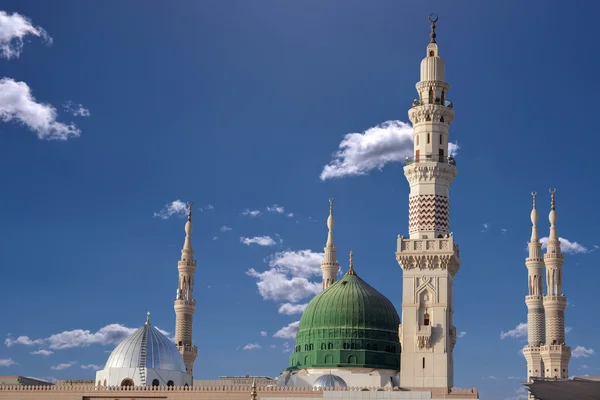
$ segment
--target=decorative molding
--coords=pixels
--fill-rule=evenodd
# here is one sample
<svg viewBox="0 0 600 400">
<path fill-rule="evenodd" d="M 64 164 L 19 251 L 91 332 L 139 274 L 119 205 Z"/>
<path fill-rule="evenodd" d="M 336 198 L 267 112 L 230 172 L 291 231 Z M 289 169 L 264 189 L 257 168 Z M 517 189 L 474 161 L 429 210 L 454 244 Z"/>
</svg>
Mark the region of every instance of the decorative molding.
<svg viewBox="0 0 600 400">
<path fill-rule="evenodd" d="M 404 167 L 404 173 L 407 180 L 411 186 L 417 184 L 434 182 L 432 183 L 444 184 L 449 186 L 456 176 L 456 167 L 447 163 L 441 163 L 434 161 L 428 161 L 424 158 L 417 163 L 413 163 Z"/>
</svg>

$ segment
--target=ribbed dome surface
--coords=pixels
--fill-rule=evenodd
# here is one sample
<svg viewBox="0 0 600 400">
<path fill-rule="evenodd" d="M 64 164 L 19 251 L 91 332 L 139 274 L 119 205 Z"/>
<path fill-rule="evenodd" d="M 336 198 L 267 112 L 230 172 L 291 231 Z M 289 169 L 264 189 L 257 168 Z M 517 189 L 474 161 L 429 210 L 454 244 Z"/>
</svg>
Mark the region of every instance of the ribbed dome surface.
<svg viewBox="0 0 600 400">
<path fill-rule="evenodd" d="M 340 377 L 336 375 L 330 374 L 325 374 L 316 379 L 313 385 L 314 388 L 346 388 L 347 386 L 346 382 Z"/>
<path fill-rule="evenodd" d="M 337 282 L 313 298 L 303 313 L 299 327 L 299 331 L 320 328 L 356 328 L 392 331 L 397 334 L 400 318 L 393 304 L 384 296 L 355 274 L 347 274 Z"/>
<path fill-rule="evenodd" d="M 174 343 L 171 341 L 149 323 L 147 323 L 133 333 L 119 344 L 112 352 L 104 368 L 136 368 L 145 367 L 147 368 L 186 372 L 182 357 Z M 144 351 L 145 353 L 145 363 L 144 360 Z"/>
<path fill-rule="evenodd" d="M 346 275 L 312 299 L 303 313 L 299 326 L 294 352 L 290 356 L 290 369 L 313 368 L 367 368 L 399 370 L 400 356 L 400 345 L 398 335 L 400 318 L 393 304 L 384 296 L 356 275 L 352 268 Z"/>
</svg>

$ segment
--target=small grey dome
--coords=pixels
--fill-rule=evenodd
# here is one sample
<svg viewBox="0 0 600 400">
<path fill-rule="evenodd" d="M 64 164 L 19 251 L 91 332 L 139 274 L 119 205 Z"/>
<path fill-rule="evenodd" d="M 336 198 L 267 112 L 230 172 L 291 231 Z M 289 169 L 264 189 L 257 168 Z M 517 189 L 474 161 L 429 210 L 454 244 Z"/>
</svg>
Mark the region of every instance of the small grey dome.
<svg viewBox="0 0 600 400">
<path fill-rule="evenodd" d="M 114 349 L 109 357 L 104 369 L 113 368 L 137 368 L 142 367 L 163 370 L 186 372 L 182 356 L 173 342 L 151 325 L 148 320 L 146 324 L 137 330 L 124 340 Z"/>
<path fill-rule="evenodd" d="M 313 385 L 314 388 L 346 388 L 347 386 L 346 382 L 340 377 L 336 375 L 330 374 L 325 374 L 316 379 Z"/>
</svg>

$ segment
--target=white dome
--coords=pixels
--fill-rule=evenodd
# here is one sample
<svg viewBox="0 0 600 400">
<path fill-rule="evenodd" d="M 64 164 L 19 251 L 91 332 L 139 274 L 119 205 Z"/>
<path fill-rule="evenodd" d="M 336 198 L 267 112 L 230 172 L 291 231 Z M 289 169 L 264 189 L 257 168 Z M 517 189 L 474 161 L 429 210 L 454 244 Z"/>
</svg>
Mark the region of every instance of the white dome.
<svg viewBox="0 0 600 400">
<path fill-rule="evenodd" d="M 340 377 L 336 375 L 330 374 L 326 374 L 317 378 L 312 386 L 316 389 L 319 388 L 346 388 L 347 386 L 346 382 Z"/>
<path fill-rule="evenodd" d="M 162 370 L 186 372 L 183 358 L 174 343 L 161 333 L 148 322 L 137 330 L 119 344 L 112 352 L 104 368 L 105 370 L 111 368 L 138 368 L 142 367 Z"/>
</svg>

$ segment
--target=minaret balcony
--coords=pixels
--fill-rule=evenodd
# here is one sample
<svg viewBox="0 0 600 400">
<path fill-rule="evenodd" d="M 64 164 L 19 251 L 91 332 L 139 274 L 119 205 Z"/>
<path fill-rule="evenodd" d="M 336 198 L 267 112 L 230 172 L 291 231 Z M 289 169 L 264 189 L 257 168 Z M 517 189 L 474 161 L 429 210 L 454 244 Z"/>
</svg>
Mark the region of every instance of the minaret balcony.
<svg viewBox="0 0 600 400">
<path fill-rule="evenodd" d="M 431 346 L 432 326 L 430 325 L 419 325 L 419 328 L 417 332 L 417 344 L 419 349 L 429 349 Z"/>
<path fill-rule="evenodd" d="M 412 108 L 429 104 L 440 105 L 450 109 L 453 109 L 453 104 L 451 101 L 447 100 L 442 100 L 438 98 L 437 98 L 432 102 L 424 101 L 419 99 L 415 99 L 412 104 Z"/>
<path fill-rule="evenodd" d="M 425 155 L 421 155 L 413 157 L 406 157 L 405 162 L 407 166 L 417 163 L 422 163 L 435 162 L 448 164 L 456 167 L 456 162 L 454 157 L 452 155 L 448 156 L 442 156 L 434 154 L 427 154 Z"/>
</svg>

